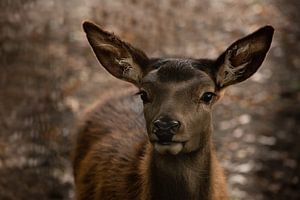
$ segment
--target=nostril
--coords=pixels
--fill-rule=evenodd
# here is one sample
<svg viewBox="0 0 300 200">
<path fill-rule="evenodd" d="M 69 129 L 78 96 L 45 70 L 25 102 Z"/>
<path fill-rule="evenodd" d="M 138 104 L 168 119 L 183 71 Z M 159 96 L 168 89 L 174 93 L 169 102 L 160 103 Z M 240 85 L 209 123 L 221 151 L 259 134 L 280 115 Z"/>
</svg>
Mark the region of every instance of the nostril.
<svg viewBox="0 0 300 200">
<path fill-rule="evenodd" d="M 153 123 L 155 131 L 160 130 L 165 131 L 169 131 L 171 130 L 176 131 L 178 130 L 180 126 L 180 122 L 175 120 L 159 120 L 161 119 L 154 121 L 154 123 Z"/>
<path fill-rule="evenodd" d="M 153 122 L 154 126 L 154 127 L 159 128 L 160 128 L 162 122 L 160 121 L 162 120 L 157 120 Z"/>
<path fill-rule="evenodd" d="M 174 128 L 178 129 L 180 126 L 180 122 L 178 121 L 171 121 L 170 124 L 172 128 Z"/>
</svg>

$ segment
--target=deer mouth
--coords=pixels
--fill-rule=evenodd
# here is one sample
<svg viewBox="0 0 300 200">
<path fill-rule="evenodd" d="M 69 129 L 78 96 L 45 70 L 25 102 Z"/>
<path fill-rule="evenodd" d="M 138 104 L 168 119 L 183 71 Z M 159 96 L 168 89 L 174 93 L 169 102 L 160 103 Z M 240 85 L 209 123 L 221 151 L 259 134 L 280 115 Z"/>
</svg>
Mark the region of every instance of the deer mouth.
<svg viewBox="0 0 300 200">
<path fill-rule="evenodd" d="M 156 151 L 161 154 L 169 154 L 176 155 L 181 152 L 184 146 L 184 143 L 182 142 L 174 142 L 176 141 L 164 142 L 157 141 L 153 143 L 153 146 Z"/>
<path fill-rule="evenodd" d="M 160 145 L 167 145 L 165 146 L 174 144 L 179 143 L 183 143 L 185 142 L 175 141 L 170 141 L 156 140 L 158 141 L 154 141 L 154 143 L 158 143 Z"/>
<path fill-rule="evenodd" d="M 167 141 L 158 141 L 157 143 L 161 145 L 169 145 L 173 142 Z"/>
</svg>

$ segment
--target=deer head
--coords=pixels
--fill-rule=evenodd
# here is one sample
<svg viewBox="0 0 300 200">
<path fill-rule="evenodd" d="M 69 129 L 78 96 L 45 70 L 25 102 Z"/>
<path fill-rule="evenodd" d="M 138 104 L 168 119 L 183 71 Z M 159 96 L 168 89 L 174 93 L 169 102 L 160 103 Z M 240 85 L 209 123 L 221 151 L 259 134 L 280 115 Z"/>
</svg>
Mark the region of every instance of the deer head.
<svg viewBox="0 0 300 200">
<path fill-rule="evenodd" d="M 247 79 L 255 73 L 262 63 L 270 47 L 274 30 L 271 26 L 267 26 L 263 27 L 251 34 L 235 42 L 226 49 L 216 60 L 200 59 L 158 58 L 148 58 L 144 52 L 121 40 L 113 34 L 105 31 L 96 25 L 90 22 L 84 22 L 83 27 L 87 35 L 88 40 L 95 54 L 99 61 L 109 73 L 118 78 L 132 83 L 139 88 L 139 93 L 144 105 L 144 113 L 148 135 L 150 141 L 158 153 L 163 154 L 172 154 L 172 155 L 188 153 L 203 149 L 209 143 L 212 127 L 212 122 L 211 111 L 212 107 L 219 98 L 223 90 L 228 86 L 238 83 Z"/>
</svg>

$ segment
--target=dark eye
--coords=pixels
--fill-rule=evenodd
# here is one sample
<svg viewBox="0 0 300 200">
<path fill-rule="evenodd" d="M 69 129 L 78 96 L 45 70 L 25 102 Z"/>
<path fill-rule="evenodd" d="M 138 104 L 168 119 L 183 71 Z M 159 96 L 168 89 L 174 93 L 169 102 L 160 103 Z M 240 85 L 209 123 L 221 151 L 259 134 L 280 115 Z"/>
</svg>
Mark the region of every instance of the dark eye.
<svg viewBox="0 0 300 200">
<path fill-rule="evenodd" d="M 141 98 L 144 103 L 148 103 L 149 102 L 149 98 L 147 92 L 142 90 L 140 91 L 136 94 L 140 95 Z"/>
<path fill-rule="evenodd" d="M 206 92 L 202 95 L 201 100 L 206 103 L 210 103 L 210 102 L 213 98 L 215 95 L 214 93 L 210 92 Z"/>
</svg>

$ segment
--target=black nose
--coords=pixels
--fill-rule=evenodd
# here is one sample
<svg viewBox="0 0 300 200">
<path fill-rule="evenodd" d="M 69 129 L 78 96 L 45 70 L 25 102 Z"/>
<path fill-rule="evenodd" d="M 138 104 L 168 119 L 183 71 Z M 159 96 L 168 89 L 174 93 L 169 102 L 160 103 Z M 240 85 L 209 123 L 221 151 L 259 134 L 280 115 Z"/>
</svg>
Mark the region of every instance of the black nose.
<svg viewBox="0 0 300 200">
<path fill-rule="evenodd" d="M 168 118 L 164 118 L 154 121 L 153 125 L 153 132 L 158 138 L 160 142 L 171 142 L 172 138 L 176 133 L 180 127 L 180 122 L 175 120 L 172 120 Z"/>
<path fill-rule="evenodd" d="M 159 119 L 155 121 L 154 122 L 154 126 L 158 129 L 162 131 L 177 131 L 180 126 L 180 122 L 178 121 L 166 119 Z"/>
</svg>

